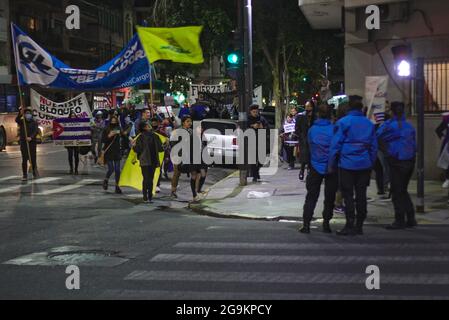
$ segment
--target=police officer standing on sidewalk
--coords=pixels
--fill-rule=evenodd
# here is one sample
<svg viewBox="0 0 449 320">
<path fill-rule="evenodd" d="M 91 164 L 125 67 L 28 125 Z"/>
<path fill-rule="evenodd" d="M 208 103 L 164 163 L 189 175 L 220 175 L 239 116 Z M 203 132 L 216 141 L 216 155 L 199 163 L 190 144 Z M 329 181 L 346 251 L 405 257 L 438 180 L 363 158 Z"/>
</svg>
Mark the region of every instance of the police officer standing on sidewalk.
<svg viewBox="0 0 449 320">
<path fill-rule="evenodd" d="M 415 130 L 411 124 L 406 121 L 405 114 L 405 105 L 401 102 L 394 102 L 390 105 L 393 118 L 387 121 L 378 129 L 377 134 L 379 141 L 379 146 L 386 156 L 390 169 L 390 174 L 392 198 L 395 212 L 395 220 L 393 224 L 387 227 L 388 230 L 393 230 L 404 229 L 408 227 L 412 228 L 416 226 L 415 213 L 414 206 L 408 192 L 408 186 L 415 167 L 416 147 L 416 135 Z"/>
<path fill-rule="evenodd" d="M 345 202 L 346 208 L 345 212 L 346 218 L 346 224 L 344 228 L 336 233 L 339 235 L 348 235 L 363 234 L 363 224 L 367 214 L 367 188 L 369 184 L 371 171 L 376 159 L 378 146 L 374 126 L 370 120 L 365 117 L 362 111 L 363 107 L 361 96 L 349 96 L 349 110 L 348 114 L 336 123 L 336 132 L 332 140 L 330 150 L 329 173 L 337 166 L 339 171 L 339 176 L 340 188 Z M 357 210 L 357 218 L 355 213 Z"/>
<path fill-rule="evenodd" d="M 318 115 L 319 119 L 315 121 L 308 134 L 308 141 L 311 157 L 311 167 L 310 172 L 307 176 L 306 181 L 307 194 L 303 210 L 303 226 L 300 232 L 308 234 L 310 231 L 310 225 L 319 196 L 322 181 L 325 180 L 325 195 L 323 215 L 323 232 L 328 233 L 332 233 L 329 223 L 333 216 L 334 203 L 338 186 L 338 175 L 336 172 L 328 173 L 329 150 L 334 132 L 334 126 L 331 121 L 331 108 L 325 104 L 318 106 Z"/>
</svg>

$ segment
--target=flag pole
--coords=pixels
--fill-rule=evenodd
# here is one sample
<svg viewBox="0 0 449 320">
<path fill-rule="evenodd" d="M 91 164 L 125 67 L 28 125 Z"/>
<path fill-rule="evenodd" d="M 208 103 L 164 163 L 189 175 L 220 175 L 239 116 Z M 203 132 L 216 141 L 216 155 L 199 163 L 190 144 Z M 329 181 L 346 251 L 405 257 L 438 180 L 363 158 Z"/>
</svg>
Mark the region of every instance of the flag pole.
<svg viewBox="0 0 449 320">
<path fill-rule="evenodd" d="M 27 146 L 28 155 L 28 159 L 31 165 L 32 169 L 33 169 L 34 169 L 33 164 L 31 157 L 30 147 L 28 139 L 28 134 L 26 126 L 25 113 L 25 107 L 23 102 L 22 89 L 20 84 L 18 67 L 18 63 L 17 54 L 15 46 L 15 40 L 13 28 L 13 24 L 12 21 L 10 25 L 11 29 L 11 39 L 12 43 L 16 69 L 17 84 L 19 92 L 19 99 L 21 107 L 23 125 L 24 129 L 26 146 Z M 33 174 L 35 173 L 34 170 L 33 170 Z"/>
</svg>

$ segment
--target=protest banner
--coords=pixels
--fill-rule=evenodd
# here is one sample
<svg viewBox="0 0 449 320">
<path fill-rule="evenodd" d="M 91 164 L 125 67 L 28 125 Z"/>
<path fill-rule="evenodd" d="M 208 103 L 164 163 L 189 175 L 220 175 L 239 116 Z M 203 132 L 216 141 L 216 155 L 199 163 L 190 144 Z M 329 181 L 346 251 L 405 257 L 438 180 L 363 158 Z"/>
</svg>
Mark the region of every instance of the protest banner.
<svg viewBox="0 0 449 320">
<path fill-rule="evenodd" d="M 12 38 L 14 54 L 18 71 L 18 78 L 20 85 L 28 85 L 35 84 L 51 88 L 69 89 L 81 91 L 106 90 L 136 86 L 140 84 L 147 84 L 150 80 L 150 66 L 146 57 L 142 46 L 137 35 L 133 37 L 125 48 L 114 58 L 110 61 L 94 70 L 87 70 L 72 68 L 53 56 L 40 46 L 16 25 L 12 24 Z"/>
<path fill-rule="evenodd" d="M 388 76 L 373 76 L 369 77 L 366 77 L 365 84 L 365 94 L 366 104 L 368 108 L 367 117 L 374 123 L 382 123 L 385 119 L 385 109 L 387 93 L 388 85 Z"/>
<path fill-rule="evenodd" d="M 295 132 L 295 123 L 291 123 L 293 124 L 284 124 L 284 133 L 290 133 Z"/>
<path fill-rule="evenodd" d="M 54 144 L 58 146 L 62 146 L 67 147 L 72 146 L 76 147 L 81 146 L 91 146 L 91 134 L 90 119 L 86 118 L 61 118 L 53 120 L 53 136 Z"/>
<path fill-rule="evenodd" d="M 48 99 L 31 88 L 31 109 L 32 109 L 34 118 L 38 121 L 39 126 L 50 128 L 53 126 L 52 120 L 60 118 L 67 118 L 71 112 L 74 112 L 78 118 L 91 118 L 92 114 L 86 97 L 84 93 L 79 95 L 72 99 L 65 102 L 58 103 Z"/>
<path fill-rule="evenodd" d="M 230 88 L 225 84 L 209 85 L 196 84 L 192 84 L 190 87 L 189 98 L 199 99 L 199 94 L 204 93 L 220 93 L 231 92 Z"/>
</svg>

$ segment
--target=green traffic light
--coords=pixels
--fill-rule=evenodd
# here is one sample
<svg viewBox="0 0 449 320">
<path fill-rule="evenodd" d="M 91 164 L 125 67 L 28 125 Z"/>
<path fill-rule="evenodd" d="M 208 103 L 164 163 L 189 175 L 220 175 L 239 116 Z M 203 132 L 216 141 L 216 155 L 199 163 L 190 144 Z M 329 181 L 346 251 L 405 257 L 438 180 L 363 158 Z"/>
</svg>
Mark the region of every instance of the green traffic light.
<svg viewBox="0 0 449 320">
<path fill-rule="evenodd" d="M 232 53 L 227 56 L 227 61 L 231 64 L 238 64 L 239 60 L 239 56 L 235 53 Z"/>
</svg>

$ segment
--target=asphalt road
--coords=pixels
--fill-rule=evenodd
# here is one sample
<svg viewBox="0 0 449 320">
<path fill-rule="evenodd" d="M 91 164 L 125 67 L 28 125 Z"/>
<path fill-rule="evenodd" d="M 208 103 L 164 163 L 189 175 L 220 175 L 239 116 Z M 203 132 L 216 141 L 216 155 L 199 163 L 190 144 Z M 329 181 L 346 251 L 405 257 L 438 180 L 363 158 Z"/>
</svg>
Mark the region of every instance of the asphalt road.
<svg viewBox="0 0 449 320">
<path fill-rule="evenodd" d="M 308 236 L 300 234 L 296 223 L 222 219 L 196 215 L 184 207 L 186 202 L 173 203 L 168 200 L 168 182 L 163 183 L 161 198 L 151 205 L 141 203 L 139 193 L 128 189 L 120 196 L 102 190 L 100 185 L 104 172 L 89 165 L 81 170 L 83 175 L 77 177 L 67 176 L 66 151 L 47 144 L 39 147 L 40 180 L 24 184 L 20 183 L 20 156 L 16 147 L 9 148 L 7 153 L 0 153 L 0 299 L 262 299 L 285 300 L 308 299 L 449 299 L 449 230 L 447 226 L 424 226 L 412 231 L 389 232 L 376 225 L 366 226 L 365 236 L 346 238 L 322 234 L 317 228 Z M 78 266 L 80 271 L 80 290 L 66 289 L 66 268 L 69 264 Z M 366 268 L 371 265 L 378 266 L 380 273 L 380 290 L 368 290 Z M 212 169 L 209 184 L 228 174 L 228 170 Z M 180 184 L 188 191 L 187 181 L 183 180 Z"/>
</svg>

